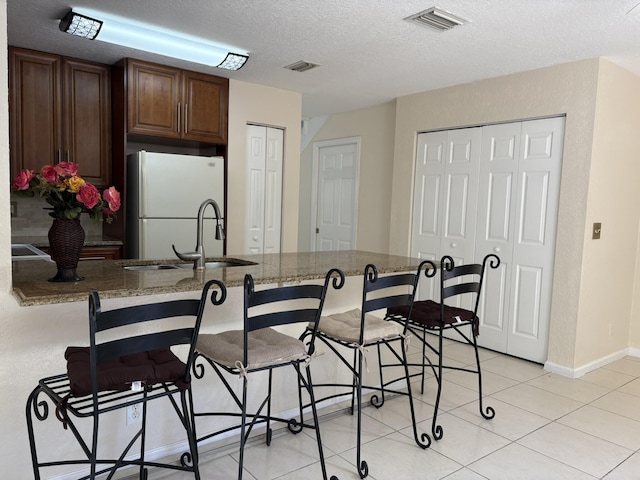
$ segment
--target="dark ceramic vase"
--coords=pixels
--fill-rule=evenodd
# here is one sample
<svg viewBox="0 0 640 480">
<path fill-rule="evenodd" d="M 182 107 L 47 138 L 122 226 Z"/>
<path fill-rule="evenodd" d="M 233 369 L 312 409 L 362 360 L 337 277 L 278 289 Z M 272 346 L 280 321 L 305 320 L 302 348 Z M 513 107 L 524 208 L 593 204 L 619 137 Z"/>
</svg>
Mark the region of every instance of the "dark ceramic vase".
<svg viewBox="0 0 640 480">
<path fill-rule="evenodd" d="M 48 280 L 51 282 L 74 282 L 83 280 L 85 278 L 78 275 L 76 270 L 85 239 L 85 232 L 79 220 L 54 219 L 48 235 L 51 259 L 56 262 L 57 270 L 57 274 Z"/>
</svg>

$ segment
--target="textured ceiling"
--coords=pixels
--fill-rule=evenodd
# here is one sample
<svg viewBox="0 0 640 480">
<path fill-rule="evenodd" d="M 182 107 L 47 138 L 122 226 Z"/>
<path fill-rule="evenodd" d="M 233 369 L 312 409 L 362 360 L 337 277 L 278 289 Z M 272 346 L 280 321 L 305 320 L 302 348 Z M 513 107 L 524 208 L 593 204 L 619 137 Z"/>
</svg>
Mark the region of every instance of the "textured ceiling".
<svg viewBox="0 0 640 480">
<path fill-rule="evenodd" d="M 601 55 L 640 76 L 640 0 L 437 0 L 164 0 L 21 0 L 8 0 L 8 44 L 108 63 L 129 56 L 245 81 L 301 92 L 303 100 L 303 118 L 351 110 L 385 102 L 400 96 Z M 250 59 L 242 70 L 231 72 L 74 37 L 58 31 L 58 21 L 71 6 L 83 6 L 205 38 L 250 52 Z M 435 5 L 469 21 L 465 25 L 443 33 L 410 23 L 402 19 Z M 282 68 L 299 60 L 320 64 L 320 68 L 301 73 Z"/>
</svg>

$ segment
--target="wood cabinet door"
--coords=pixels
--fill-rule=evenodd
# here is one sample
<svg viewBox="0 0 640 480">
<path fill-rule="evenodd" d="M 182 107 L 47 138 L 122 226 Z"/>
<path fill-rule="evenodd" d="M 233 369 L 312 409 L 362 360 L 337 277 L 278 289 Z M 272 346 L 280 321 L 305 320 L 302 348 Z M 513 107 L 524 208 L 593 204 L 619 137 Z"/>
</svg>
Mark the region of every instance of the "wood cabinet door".
<svg viewBox="0 0 640 480">
<path fill-rule="evenodd" d="M 80 164 L 80 175 L 87 181 L 100 188 L 109 186 L 111 182 L 111 87 L 109 66 L 68 59 L 63 59 L 63 81 L 64 87 L 63 104 L 64 140 L 63 160 Z"/>
<path fill-rule="evenodd" d="M 181 70 L 135 60 L 128 60 L 127 65 L 127 120 L 128 124 L 127 129 L 128 133 L 134 134 L 158 136 L 168 138 L 180 138 L 182 129 L 181 122 Z"/>
<path fill-rule="evenodd" d="M 61 64 L 59 56 L 22 49 L 9 48 L 10 115 L 10 150 L 12 177 L 22 169 L 27 168 L 38 172 L 43 165 L 56 163 L 62 154 L 61 93 L 60 74 Z"/>
<path fill-rule="evenodd" d="M 228 79 L 188 71 L 184 73 L 183 108 L 183 139 L 219 144 L 227 144 Z"/>
</svg>

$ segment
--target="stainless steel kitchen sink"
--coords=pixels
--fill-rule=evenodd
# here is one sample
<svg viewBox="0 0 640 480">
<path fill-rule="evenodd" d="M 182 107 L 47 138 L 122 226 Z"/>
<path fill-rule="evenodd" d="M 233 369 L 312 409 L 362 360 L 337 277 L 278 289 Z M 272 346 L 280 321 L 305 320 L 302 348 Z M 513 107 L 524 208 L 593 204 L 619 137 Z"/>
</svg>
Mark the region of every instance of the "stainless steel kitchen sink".
<svg viewBox="0 0 640 480">
<path fill-rule="evenodd" d="M 126 270 L 137 271 L 153 271 L 164 270 L 187 269 L 193 269 L 193 263 L 182 263 L 180 264 L 156 264 L 134 265 L 129 265 L 122 267 Z M 218 268 L 223 268 L 258 265 L 257 263 L 239 259 L 231 258 L 226 258 L 224 259 L 210 261 L 205 263 L 205 268 L 209 269 Z"/>
<path fill-rule="evenodd" d="M 124 266 L 124 270 L 139 271 L 145 271 L 166 270 L 174 270 L 179 268 L 178 265 L 166 264 L 160 265 L 132 265 Z"/>
</svg>

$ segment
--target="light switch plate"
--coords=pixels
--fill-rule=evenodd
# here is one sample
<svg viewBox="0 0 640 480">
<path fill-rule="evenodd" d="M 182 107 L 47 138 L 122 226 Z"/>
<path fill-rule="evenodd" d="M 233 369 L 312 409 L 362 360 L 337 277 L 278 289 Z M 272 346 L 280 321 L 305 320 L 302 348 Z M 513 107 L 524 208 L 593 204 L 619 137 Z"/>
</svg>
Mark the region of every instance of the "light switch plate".
<svg viewBox="0 0 640 480">
<path fill-rule="evenodd" d="M 593 224 L 592 239 L 600 239 L 601 235 L 601 223 L 598 222 Z"/>
</svg>

